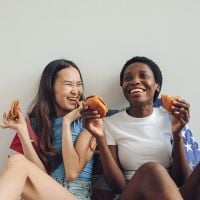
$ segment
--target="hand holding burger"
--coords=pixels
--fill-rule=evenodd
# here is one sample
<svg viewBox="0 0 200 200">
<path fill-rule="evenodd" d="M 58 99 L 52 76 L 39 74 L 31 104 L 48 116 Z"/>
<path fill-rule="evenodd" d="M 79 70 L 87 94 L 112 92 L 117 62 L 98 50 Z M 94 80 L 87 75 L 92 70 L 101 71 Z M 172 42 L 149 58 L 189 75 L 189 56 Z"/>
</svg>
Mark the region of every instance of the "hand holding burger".
<svg viewBox="0 0 200 200">
<path fill-rule="evenodd" d="M 19 119 L 19 112 L 20 108 L 19 104 L 19 100 L 13 100 L 12 103 L 11 108 L 9 112 L 6 117 L 6 118 L 9 122 L 11 120 L 15 120 Z"/>
<path fill-rule="evenodd" d="M 108 110 L 107 106 L 101 97 L 97 96 L 98 95 L 95 95 L 87 97 L 84 103 L 85 106 L 89 106 L 88 107 L 89 110 L 93 110 L 94 112 L 94 110 L 98 111 L 98 112 L 100 116 L 101 117 L 105 117 L 107 112 L 108 112 Z"/>
<path fill-rule="evenodd" d="M 173 101 L 179 100 L 181 98 L 178 96 L 171 96 L 164 94 L 161 95 L 161 100 L 164 108 L 169 112 L 171 112 L 171 106 L 173 105 Z"/>
</svg>

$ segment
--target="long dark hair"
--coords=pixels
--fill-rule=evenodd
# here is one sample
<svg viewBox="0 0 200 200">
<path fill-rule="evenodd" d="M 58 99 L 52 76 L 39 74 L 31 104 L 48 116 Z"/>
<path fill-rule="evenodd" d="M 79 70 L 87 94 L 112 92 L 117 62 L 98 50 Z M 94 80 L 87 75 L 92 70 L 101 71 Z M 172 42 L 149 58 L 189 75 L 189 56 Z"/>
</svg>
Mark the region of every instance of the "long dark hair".
<svg viewBox="0 0 200 200">
<path fill-rule="evenodd" d="M 49 173 L 55 168 L 56 162 L 62 158 L 52 147 L 52 137 L 51 139 L 52 131 L 52 120 L 56 115 L 55 106 L 55 102 L 53 88 L 54 83 L 58 72 L 64 68 L 73 67 L 78 70 L 82 82 L 82 77 L 79 69 L 76 64 L 71 61 L 62 59 L 58 59 L 51 62 L 46 66 L 42 73 L 37 94 L 29 109 L 29 117 L 34 120 L 34 125 L 35 123 L 34 129 L 38 135 L 39 143 L 39 150 L 38 154 L 43 163 L 46 168 L 47 172 Z M 53 162 L 51 162 L 53 158 Z"/>
</svg>

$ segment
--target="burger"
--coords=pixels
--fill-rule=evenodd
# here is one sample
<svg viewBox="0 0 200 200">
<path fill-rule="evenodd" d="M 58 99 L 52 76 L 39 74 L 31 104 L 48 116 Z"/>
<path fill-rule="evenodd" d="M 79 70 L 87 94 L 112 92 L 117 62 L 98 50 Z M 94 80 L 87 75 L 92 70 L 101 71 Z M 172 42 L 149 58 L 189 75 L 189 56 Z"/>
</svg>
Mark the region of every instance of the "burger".
<svg viewBox="0 0 200 200">
<path fill-rule="evenodd" d="M 88 106 L 88 109 L 93 110 L 99 111 L 98 112 L 98 113 L 101 117 L 105 117 L 107 112 L 108 112 L 108 110 L 107 106 L 101 97 L 96 95 L 91 96 L 87 97 L 84 103 L 85 106 Z"/>
</svg>

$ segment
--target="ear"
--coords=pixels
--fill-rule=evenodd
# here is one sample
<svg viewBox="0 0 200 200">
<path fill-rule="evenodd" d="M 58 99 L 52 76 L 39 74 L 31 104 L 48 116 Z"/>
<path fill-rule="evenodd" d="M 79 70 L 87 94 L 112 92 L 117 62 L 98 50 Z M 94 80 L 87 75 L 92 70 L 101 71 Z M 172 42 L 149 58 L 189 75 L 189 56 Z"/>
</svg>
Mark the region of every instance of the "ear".
<svg viewBox="0 0 200 200">
<path fill-rule="evenodd" d="M 156 91 L 159 92 L 160 90 L 160 85 L 156 83 Z"/>
</svg>

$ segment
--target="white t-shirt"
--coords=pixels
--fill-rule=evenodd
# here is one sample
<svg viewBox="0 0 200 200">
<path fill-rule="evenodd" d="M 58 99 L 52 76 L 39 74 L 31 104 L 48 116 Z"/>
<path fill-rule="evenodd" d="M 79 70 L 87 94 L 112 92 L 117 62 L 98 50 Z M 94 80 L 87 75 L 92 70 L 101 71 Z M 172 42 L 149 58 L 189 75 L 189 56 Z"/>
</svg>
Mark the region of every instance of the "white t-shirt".
<svg viewBox="0 0 200 200">
<path fill-rule="evenodd" d="M 171 116 L 166 110 L 161 107 L 157 108 L 154 108 L 153 112 L 150 116 L 142 118 L 136 118 L 129 115 L 124 111 L 118 113 L 110 117 L 104 118 L 105 129 L 106 137 L 108 145 L 118 145 L 118 154 L 120 162 L 124 170 L 126 180 L 130 180 L 133 175 L 138 168 L 143 164 L 147 162 L 153 161 L 162 164 L 165 168 L 169 168 L 171 164 L 172 156 L 172 145 L 171 143 L 172 139 L 171 120 Z"/>
</svg>

